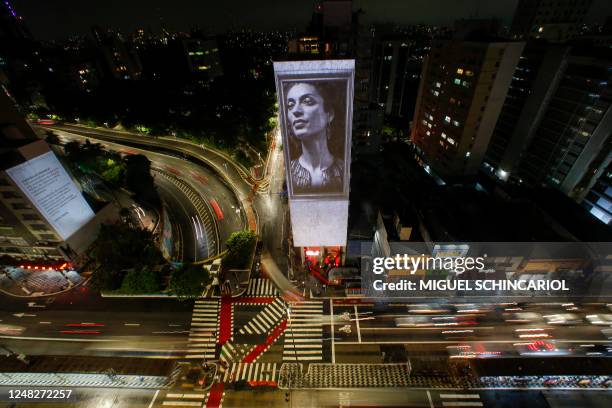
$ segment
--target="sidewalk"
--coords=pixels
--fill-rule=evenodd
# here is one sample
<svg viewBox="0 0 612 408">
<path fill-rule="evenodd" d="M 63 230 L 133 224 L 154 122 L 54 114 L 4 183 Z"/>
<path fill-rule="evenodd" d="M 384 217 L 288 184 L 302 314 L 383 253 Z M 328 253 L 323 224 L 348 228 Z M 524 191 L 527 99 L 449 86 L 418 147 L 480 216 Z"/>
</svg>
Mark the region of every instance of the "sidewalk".
<svg viewBox="0 0 612 408">
<path fill-rule="evenodd" d="M 22 297 L 35 297 L 53 295 L 73 288 L 83 283 L 86 279 L 73 270 L 54 270 L 24 269 L 16 267 L 6 266 L 0 266 L 0 291 L 9 296 Z"/>
</svg>

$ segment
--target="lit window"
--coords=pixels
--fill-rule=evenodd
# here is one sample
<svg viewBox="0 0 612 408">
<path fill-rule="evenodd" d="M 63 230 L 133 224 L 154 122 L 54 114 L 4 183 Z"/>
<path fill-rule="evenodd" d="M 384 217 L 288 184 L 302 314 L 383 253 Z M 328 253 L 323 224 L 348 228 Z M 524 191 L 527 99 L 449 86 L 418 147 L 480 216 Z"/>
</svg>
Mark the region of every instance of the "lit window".
<svg viewBox="0 0 612 408">
<path fill-rule="evenodd" d="M 430 123 L 429 123 L 426 125 L 430 128 L 432 128 L 432 124 Z"/>
<path fill-rule="evenodd" d="M 460 124 L 459 121 L 455 120 L 452 121 L 453 125 L 457 127 L 461 125 Z"/>
<path fill-rule="evenodd" d="M 461 84 L 461 80 L 459 78 L 455 78 L 454 80 L 454 84 L 459 85 Z"/>
<path fill-rule="evenodd" d="M 428 116 L 429 120 L 432 120 L 433 122 L 433 118 L 434 119 L 432 115 L 430 115 Z"/>
<path fill-rule="evenodd" d="M 431 135 L 431 133 L 428 129 L 428 131 L 426 131 L 426 135 L 429 136 Z"/>
<path fill-rule="evenodd" d="M 422 120 L 422 122 L 425 126 L 426 125 L 429 123 L 425 120 Z"/>
<path fill-rule="evenodd" d="M 455 143 L 454 139 L 453 139 L 450 137 L 448 137 L 447 140 L 451 145 L 455 145 Z"/>
<path fill-rule="evenodd" d="M 442 139 L 446 139 L 447 137 L 444 131 L 443 133 L 442 131 L 441 136 Z"/>
<path fill-rule="evenodd" d="M 445 116 L 444 122 L 445 121 L 446 123 L 450 123 L 451 121 L 451 120 L 450 116 Z"/>
<path fill-rule="evenodd" d="M 543 32 L 544 28 L 545 27 L 541 26 L 538 28 L 538 32 L 541 33 Z"/>
<path fill-rule="evenodd" d="M 458 73 L 456 74 L 462 75 L 464 71 L 462 70 L 464 69 L 458 68 L 456 72 Z"/>
<path fill-rule="evenodd" d="M 439 91 L 435 91 L 433 92 L 434 96 L 437 96 L 435 97 L 439 96 L 440 92 L 439 94 Z"/>
<path fill-rule="evenodd" d="M 465 75 L 470 77 L 474 75 L 473 71 L 469 70 L 466 70 L 465 73 Z"/>
<path fill-rule="evenodd" d="M 463 81 L 462 84 L 464 87 L 468 87 L 470 86 L 470 82 L 466 81 Z"/>
<path fill-rule="evenodd" d="M 456 99 L 451 97 L 449 100 L 449 103 L 454 104 L 456 103 Z"/>
<path fill-rule="evenodd" d="M 438 88 L 442 87 L 441 86 L 441 83 L 440 82 L 436 82 L 435 86 Z"/>
<path fill-rule="evenodd" d="M 471 153 L 472 152 L 468 151 L 465 156 L 466 158 L 470 157 Z"/>
</svg>

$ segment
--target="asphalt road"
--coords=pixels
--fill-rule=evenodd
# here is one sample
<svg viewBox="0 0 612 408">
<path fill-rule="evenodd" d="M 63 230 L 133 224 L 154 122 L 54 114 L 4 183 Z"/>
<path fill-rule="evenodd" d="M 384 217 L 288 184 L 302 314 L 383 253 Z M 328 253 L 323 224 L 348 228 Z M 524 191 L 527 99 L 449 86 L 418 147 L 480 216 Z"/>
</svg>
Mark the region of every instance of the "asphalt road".
<svg viewBox="0 0 612 408">
<path fill-rule="evenodd" d="M 528 355 L 532 356 L 575 355 L 585 356 L 589 353 L 601 351 L 593 349 L 593 345 L 598 346 L 612 345 L 602 330 L 608 327 L 590 323 L 586 316 L 610 314 L 610 310 L 603 304 L 578 305 L 576 310 L 567 310 L 575 307 L 559 304 L 522 304 L 519 312 L 516 305 L 481 305 L 465 308 L 466 313 L 442 310 L 433 303 L 423 311 L 416 309 L 411 304 L 376 305 L 342 305 L 336 301 L 332 310 L 329 299 L 325 305 L 325 314 L 323 320 L 334 324 L 333 349 L 338 353 L 343 353 L 343 347 L 349 349 L 365 345 L 397 345 L 404 346 L 418 355 L 424 352 L 448 356 L 456 345 L 471 345 L 474 351 L 488 357 Z M 577 319 L 575 323 L 549 324 L 543 316 L 573 314 Z M 539 340 L 555 345 L 555 350 L 537 350 L 533 353 L 522 346 Z M 533 313 L 529 319 L 517 320 L 517 313 Z M 350 353 L 346 353 L 351 362 L 360 362 L 361 356 L 353 354 L 354 360 L 350 359 Z M 344 326 L 351 327 L 348 331 L 339 331 Z M 331 335 L 323 342 L 332 342 Z"/>
<path fill-rule="evenodd" d="M 272 392 L 258 393 L 246 391 L 231 391 L 226 393 L 223 403 L 223 407 L 276 408 L 339 407 L 391 407 L 434 408 L 453 407 L 514 408 L 519 407 L 542 408 L 585 408 L 610 406 L 612 402 L 612 393 L 604 391 L 529 391 L 493 390 L 472 391 L 460 390 L 422 390 L 395 388 L 381 389 L 308 390 L 289 392 L 289 401 L 286 401 L 284 392 Z"/>
<path fill-rule="evenodd" d="M 109 149 L 118 151 L 124 154 L 142 154 L 148 157 L 154 167 L 171 174 L 189 184 L 204 200 L 208 201 L 212 199 L 216 200 L 223 214 L 223 220 L 216 220 L 216 225 L 218 229 L 221 249 L 231 233 L 243 229 L 246 224 L 246 219 L 237 198 L 231 189 L 213 170 L 190 162 L 180 157 L 140 149 L 106 141 L 101 139 L 96 139 L 92 133 L 72 131 L 68 132 L 54 129 L 62 139 L 77 139 L 82 141 L 88 138 L 100 143 Z M 162 187 L 160 193 L 170 206 L 172 214 L 175 215 L 185 241 L 183 257 L 185 261 L 196 260 L 206 258 L 208 254 L 205 250 L 206 244 L 198 235 L 193 219 L 197 215 L 194 206 L 185 195 L 178 188 L 163 177 L 156 177 L 156 185 Z"/>
<path fill-rule="evenodd" d="M 35 408 L 49 408 L 54 407 L 77 408 L 148 408 L 158 394 L 156 390 L 138 389 L 108 388 L 83 388 L 77 387 L 69 388 L 56 388 L 58 389 L 71 389 L 71 397 L 64 401 L 56 400 L 32 401 L 21 401 L 9 398 L 9 390 L 14 390 L 57 389 L 55 388 L 35 387 L 0 387 L 0 406 L 4 407 Z"/>
<path fill-rule="evenodd" d="M 0 344 L 7 347 L 12 351 L 26 354 L 124 356 L 141 356 L 163 358 L 171 358 L 181 354 L 186 347 L 192 312 L 193 302 L 182 302 L 172 299 L 102 298 L 86 288 L 78 288 L 67 293 L 51 298 L 53 302 L 47 303 L 42 298 L 33 303 L 31 299 L 0 298 L 0 327 L 21 328 L 19 332 L 4 329 L 0 333 Z"/>
</svg>

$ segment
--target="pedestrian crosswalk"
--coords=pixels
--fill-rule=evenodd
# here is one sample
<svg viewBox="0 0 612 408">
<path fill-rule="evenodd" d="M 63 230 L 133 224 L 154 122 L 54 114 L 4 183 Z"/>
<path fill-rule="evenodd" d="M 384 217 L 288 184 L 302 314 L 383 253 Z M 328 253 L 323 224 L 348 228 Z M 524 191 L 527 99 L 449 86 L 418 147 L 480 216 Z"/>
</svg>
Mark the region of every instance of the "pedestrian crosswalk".
<svg viewBox="0 0 612 408">
<path fill-rule="evenodd" d="M 410 387 L 410 365 L 405 363 L 372 364 L 366 363 L 310 363 L 307 370 L 302 370 L 301 363 L 285 363 L 281 368 L 279 383 L 279 388 L 285 388 L 289 386 L 289 381 L 294 388 L 367 388 L 390 387 Z"/>
<path fill-rule="evenodd" d="M 304 301 L 289 304 L 288 319 L 288 324 L 285 331 L 283 355 L 283 361 L 322 361 L 323 355 L 322 327 L 323 311 L 323 303 L 320 301 Z"/>
<path fill-rule="evenodd" d="M 259 313 L 243 327 L 238 332 L 243 335 L 250 334 L 248 335 L 257 334 L 267 334 L 281 321 L 285 314 L 285 304 L 281 298 L 275 298 L 273 302 L 269 304 Z"/>
<path fill-rule="evenodd" d="M 262 278 L 256 278 L 250 280 L 245 296 L 257 296 L 261 297 L 265 296 L 270 297 L 278 296 L 279 292 L 272 282 L 268 279 Z"/>
<path fill-rule="evenodd" d="M 238 363 L 236 364 L 231 364 L 224 374 L 223 378 L 223 382 L 244 381 L 254 382 L 260 384 L 267 384 L 269 385 L 276 384 L 278 380 L 278 376 L 280 371 L 277 363 Z"/>
<path fill-rule="evenodd" d="M 220 360 L 228 363 L 241 361 L 240 360 L 251 350 L 252 346 L 251 345 L 243 344 L 233 344 L 230 342 L 226 342 L 222 347 L 220 353 Z"/>
<path fill-rule="evenodd" d="M 219 302 L 216 300 L 197 300 L 194 305 L 188 348 L 185 358 L 200 359 L 216 359 L 216 348 L 218 328 Z"/>
<path fill-rule="evenodd" d="M 454 393 L 448 392 L 446 393 L 440 393 L 439 396 L 441 404 L 441 407 L 483 407 L 483 404 L 480 400 L 480 395 L 477 393 Z"/>
<path fill-rule="evenodd" d="M 162 402 L 162 406 L 185 407 L 201 407 L 206 397 L 206 392 L 180 393 L 175 393 L 167 393 L 163 401 Z"/>
<path fill-rule="evenodd" d="M 165 386 L 166 376 L 151 376 L 108 374 L 64 373 L 12 372 L 4 372 L 0 374 L 0 386 L 60 387 L 82 387 L 127 388 L 141 388 L 158 389 Z"/>
</svg>

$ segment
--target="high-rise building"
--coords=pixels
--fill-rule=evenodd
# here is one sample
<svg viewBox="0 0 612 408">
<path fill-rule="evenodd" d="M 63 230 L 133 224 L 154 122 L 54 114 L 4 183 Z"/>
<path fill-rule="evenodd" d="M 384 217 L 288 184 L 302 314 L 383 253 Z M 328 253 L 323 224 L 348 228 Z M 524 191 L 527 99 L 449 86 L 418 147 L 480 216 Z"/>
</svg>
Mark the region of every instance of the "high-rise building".
<svg viewBox="0 0 612 408">
<path fill-rule="evenodd" d="M 500 179 L 505 180 L 512 174 L 523 152 L 525 146 L 529 145 L 546 110 L 547 102 L 556 88 L 561 78 L 561 68 L 566 64 L 569 47 L 564 45 L 552 45 L 542 41 L 530 41 L 526 45 L 515 71 L 502 109 L 496 124 L 483 164 L 486 171 L 496 173 Z"/>
<path fill-rule="evenodd" d="M 608 189 L 610 176 L 612 121 L 612 77 L 610 69 L 612 65 L 612 53 L 609 48 L 581 45 L 570 49 L 566 47 L 536 43 L 528 46 L 516 71 L 515 76 L 483 165 L 484 169 L 501 180 L 531 186 L 547 185 L 556 188 L 588 209 L 594 215 L 606 223 L 612 221 L 612 189 Z"/>
<path fill-rule="evenodd" d="M 511 29 L 511 33 L 515 39 L 519 39 L 538 38 L 556 42 L 564 42 L 574 38 L 580 34 L 580 27 L 592 3 L 592 0 L 519 0 L 512 22 Z"/>
<path fill-rule="evenodd" d="M 95 238 L 100 221 L 111 220 L 117 214 L 110 205 L 105 206 L 95 215 L 77 186 L 48 145 L 39 138 L 18 112 L 12 99 L 4 92 L 0 93 L 0 254 L 19 260 L 39 261 L 44 260 L 50 261 L 64 259 L 70 260 L 76 258 L 86 250 Z"/>
<path fill-rule="evenodd" d="M 19 16 L 8 0 L 3 0 L 0 4 L 0 40 L 31 39 L 31 33 L 25 25 L 21 16 Z"/>
<path fill-rule="evenodd" d="M 106 30 L 96 25 L 92 30 L 93 35 L 99 50 L 100 55 L 106 75 L 115 79 L 139 79 L 142 72 L 142 65 L 135 48 L 132 44 L 127 42 L 120 33 L 107 29 Z"/>
<path fill-rule="evenodd" d="M 213 79 L 223 74 L 219 56 L 219 51 L 216 39 L 189 39 L 183 39 L 182 42 L 187 58 L 188 66 L 191 73 L 203 77 L 207 80 Z"/>
<path fill-rule="evenodd" d="M 524 42 L 510 42 L 495 38 L 478 29 L 482 26 L 479 21 L 474 23 L 475 30 L 466 30 L 466 22 L 458 25 L 458 34 L 451 39 L 434 40 L 429 54 L 424 60 L 411 133 L 411 139 L 427 165 L 442 179 L 455 179 L 475 175 L 481 164 L 507 93 L 512 77 L 524 46 Z"/>
</svg>

